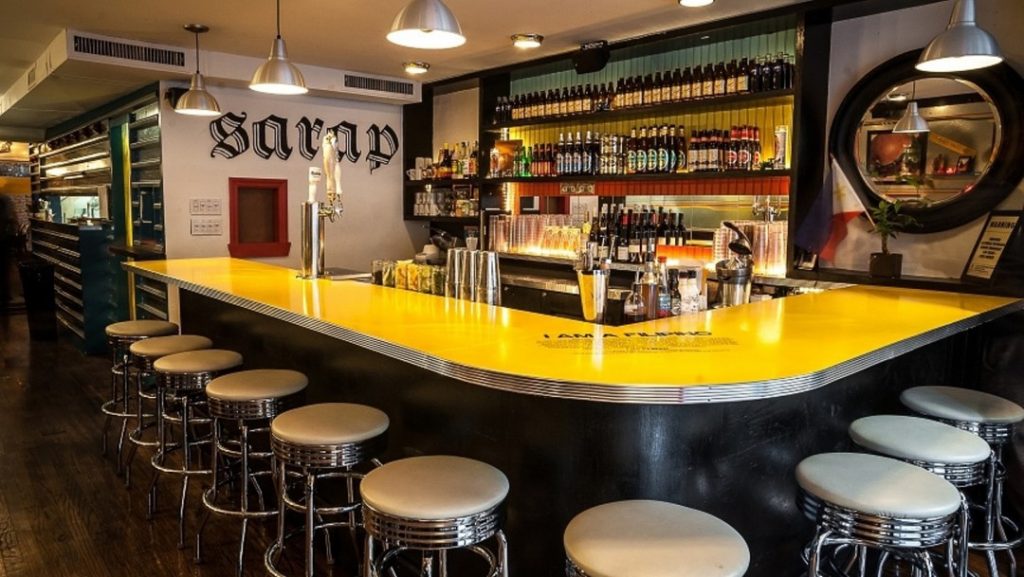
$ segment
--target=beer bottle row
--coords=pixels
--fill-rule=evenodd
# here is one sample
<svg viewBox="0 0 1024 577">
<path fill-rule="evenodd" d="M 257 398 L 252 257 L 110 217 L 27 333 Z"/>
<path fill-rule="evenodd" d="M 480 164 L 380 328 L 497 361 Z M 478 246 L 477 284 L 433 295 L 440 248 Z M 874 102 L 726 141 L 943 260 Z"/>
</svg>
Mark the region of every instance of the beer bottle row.
<svg viewBox="0 0 1024 577">
<path fill-rule="evenodd" d="M 773 59 L 769 56 L 710 64 L 622 78 L 614 82 L 580 85 L 531 92 L 498 99 L 493 120 L 495 124 L 546 118 L 566 117 L 606 110 L 614 110 L 719 97 L 723 96 L 789 89 L 793 87 L 795 76 L 795 67 L 789 55 L 780 53 Z"/>
<path fill-rule="evenodd" d="M 752 126 L 734 126 L 727 130 L 710 129 L 691 131 L 688 141 L 684 126 L 663 124 L 659 126 L 643 126 L 631 129 L 630 135 L 601 134 L 593 131 L 560 133 L 558 143 L 541 143 L 517 148 L 513 161 L 511 177 L 548 177 L 568 175 L 608 175 L 675 174 L 690 172 L 745 171 L 761 169 L 761 149 L 759 128 Z M 499 177 L 497 157 L 492 157 L 490 177 Z"/>
</svg>

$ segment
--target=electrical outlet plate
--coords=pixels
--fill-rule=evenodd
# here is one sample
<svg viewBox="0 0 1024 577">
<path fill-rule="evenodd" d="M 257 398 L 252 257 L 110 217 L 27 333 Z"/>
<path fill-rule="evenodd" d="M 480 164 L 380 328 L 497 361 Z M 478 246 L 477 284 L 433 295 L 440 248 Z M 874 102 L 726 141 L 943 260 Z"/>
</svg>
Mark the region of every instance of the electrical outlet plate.
<svg viewBox="0 0 1024 577">
<path fill-rule="evenodd" d="M 189 206 L 189 215 L 222 215 L 222 204 L 221 199 L 211 198 L 191 198 Z"/>
<path fill-rule="evenodd" d="M 190 218 L 191 236 L 220 236 L 224 233 L 222 231 L 223 219 L 219 218 Z"/>
</svg>

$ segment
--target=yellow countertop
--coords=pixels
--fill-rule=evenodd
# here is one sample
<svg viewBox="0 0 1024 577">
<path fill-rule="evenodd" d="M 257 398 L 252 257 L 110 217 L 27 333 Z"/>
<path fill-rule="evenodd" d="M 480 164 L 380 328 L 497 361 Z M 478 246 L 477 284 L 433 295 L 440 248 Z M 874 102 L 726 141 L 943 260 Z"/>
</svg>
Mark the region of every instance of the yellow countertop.
<svg viewBox="0 0 1024 577">
<path fill-rule="evenodd" d="M 605 326 L 351 281 L 301 280 L 294 270 L 240 259 L 212 258 L 138 262 L 124 265 L 132 272 L 314 330 L 467 382 L 524 393 L 613 402 L 670 403 L 714 402 L 764 398 L 809 390 L 1024 307 L 1024 301 L 1009 298 L 893 288 L 857 286 L 618 327 Z"/>
</svg>

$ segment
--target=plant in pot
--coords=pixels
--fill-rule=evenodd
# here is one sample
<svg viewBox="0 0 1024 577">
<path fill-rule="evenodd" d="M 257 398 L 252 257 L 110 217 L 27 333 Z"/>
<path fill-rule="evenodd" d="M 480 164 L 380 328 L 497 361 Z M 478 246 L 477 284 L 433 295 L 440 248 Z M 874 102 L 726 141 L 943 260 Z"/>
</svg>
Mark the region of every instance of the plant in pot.
<svg viewBox="0 0 1024 577">
<path fill-rule="evenodd" d="M 889 202 L 882 199 L 870 212 L 874 225 L 872 232 L 880 237 L 881 243 L 881 252 L 871 253 L 869 264 L 869 275 L 878 278 L 898 279 L 901 275 L 902 265 L 902 254 L 889 252 L 888 243 L 890 238 L 896 239 L 898 234 L 910 227 L 919 226 L 918 221 L 912 216 L 901 212 L 903 204 L 899 201 Z"/>
</svg>

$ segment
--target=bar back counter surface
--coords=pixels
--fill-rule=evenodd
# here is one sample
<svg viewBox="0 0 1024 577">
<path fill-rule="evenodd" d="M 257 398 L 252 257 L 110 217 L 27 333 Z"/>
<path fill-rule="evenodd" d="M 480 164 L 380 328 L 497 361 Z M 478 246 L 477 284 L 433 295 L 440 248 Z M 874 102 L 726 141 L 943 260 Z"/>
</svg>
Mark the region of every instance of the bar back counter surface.
<svg viewBox="0 0 1024 577">
<path fill-rule="evenodd" d="M 1022 311 L 1024 301 L 1011 298 L 904 289 L 856 286 L 614 328 L 350 281 L 301 280 L 294 270 L 244 260 L 216 258 L 129 263 L 128 271 L 179 287 L 182 331 L 209 336 L 220 347 L 238 350 L 247 360 L 246 368 L 291 368 L 309 374 L 308 402 L 335 400 L 366 403 L 386 411 L 392 420 L 385 460 L 424 454 L 450 454 L 480 459 L 503 470 L 511 482 L 507 519 L 512 574 L 551 577 L 563 574 L 562 531 L 572 517 L 586 508 L 617 499 L 659 499 L 705 510 L 734 526 L 751 545 L 750 577 L 797 575 L 801 569 L 800 552 L 814 528 L 798 511 L 793 469 L 806 455 L 849 448 L 846 430 L 852 420 L 871 414 L 904 412 L 897 401 L 901 390 L 917 385 L 944 384 L 977 388 L 992 321 Z"/>
</svg>

